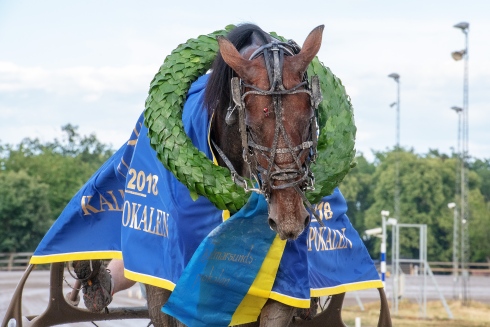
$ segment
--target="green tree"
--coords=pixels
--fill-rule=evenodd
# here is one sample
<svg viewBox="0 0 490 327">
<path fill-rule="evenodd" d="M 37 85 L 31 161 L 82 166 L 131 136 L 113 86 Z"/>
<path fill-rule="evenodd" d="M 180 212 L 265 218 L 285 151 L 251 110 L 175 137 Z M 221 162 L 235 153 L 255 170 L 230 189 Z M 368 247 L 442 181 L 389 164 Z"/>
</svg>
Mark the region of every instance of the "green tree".
<svg viewBox="0 0 490 327">
<path fill-rule="evenodd" d="M 0 230 L 0 252 L 10 252 L 33 251 L 53 221 L 48 199 L 48 186 L 31 177 L 24 171 L 15 172 L 11 171 L 0 171 L 0 220 L 2 227 Z"/>
<path fill-rule="evenodd" d="M 394 217 L 395 165 L 398 155 L 399 165 L 400 205 L 400 213 L 399 222 L 411 224 L 427 224 L 428 230 L 428 260 L 433 261 L 452 261 L 453 235 L 453 213 L 446 205 L 451 202 L 460 203 L 460 195 L 456 191 L 456 170 L 459 161 L 457 156 L 450 157 L 435 150 L 431 150 L 425 155 L 419 155 L 407 150 L 401 149 L 399 153 L 393 151 L 375 153 L 377 162 L 375 171 L 372 177 L 372 200 L 364 215 L 366 228 L 381 227 L 381 210 L 389 210 Z M 488 193 L 488 178 L 490 171 L 488 161 L 476 160 L 469 165 L 470 169 L 468 174 L 470 191 L 469 199 L 470 213 L 469 223 L 470 243 L 470 252 L 471 260 L 483 261 L 490 257 L 490 241 L 487 236 L 490 232 L 490 225 L 489 202 L 486 197 Z M 419 254 L 419 238 L 418 229 L 412 228 L 401 228 L 400 233 L 400 256 L 407 258 L 417 258 Z M 365 244 L 373 257 L 379 257 L 379 239 L 372 239 Z M 391 241 L 391 233 L 388 227 L 388 245 Z"/>
<path fill-rule="evenodd" d="M 490 160 L 488 159 L 483 160 L 477 159 L 472 163 L 470 165 L 470 169 L 476 172 L 479 177 L 479 182 L 478 186 L 482 195 L 483 195 L 486 202 L 490 202 Z"/>
<path fill-rule="evenodd" d="M 389 210 L 394 217 L 395 172 L 395 162 L 399 159 L 400 214 L 399 223 L 416 224 L 428 224 L 428 252 L 429 260 L 449 260 L 452 249 L 451 245 L 452 227 L 447 204 L 454 194 L 454 173 L 455 169 L 454 163 L 447 159 L 430 154 L 426 157 L 422 157 L 410 151 L 401 150 L 398 152 L 394 151 L 378 156 L 380 162 L 373 179 L 376 184 L 374 190 L 374 201 L 371 207 L 366 211 L 366 227 L 371 228 L 381 226 L 381 220 L 380 211 Z M 418 240 L 419 236 L 417 229 L 401 229 L 400 236 L 400 255 L 408 258 L 415 258 L 419 256 Z M 379 245 L 373 249 L 374 255 L 379 255 Z M 390 242 L 390 234 L 387 242 Z"/>
<path fill-rule="evenodd" d="M 490 162 L 488 159 L 484 160 L 477 159 L 469 163 L 469 184 L 470 188 L 469 201 L 469 211 L 470 261 L 477 262 L 490 262 L 490 241 L 488 235 L 490 235 Z"/>
<path fill-rule="evenodd" d="M 80 136 L 77 131 L 78 127 L 69 124 L 62 127 L 65 136 L 61 141 L 56 139 L 52 142 L 42 143 L 37 139 L 25 139 L 16 147 L 9 145 L 3 146 L 2 163 L 0 167 L 6 171 L 24 171 L 30 176 L 48 185 L 49 200 L 53 218 L 57 218 L 68 202 L 78 190 L 89 178 L 113 153 L 112 149 L 101 143 L 93 134 L 88 136 Z"/>
<path fill-rule="evenodd" d="M 356 230 L 361 233 L 366 229 L 365 222 L 365 212 L 372 204 L 374 200 L 372 193 L 374 186 L 373 181 L 373 177 L 376 167 L 374 163 L 369 163 L 362 153 L 356 156 L 356 165 L 344 179 L 339 187 L 347 202 L 348 208 L 347 214 L 351 222 Z"/>
<path fill-rule="evenodd" d="M 481 194 L 479 188 L 471 191 L 469 198 L 470 206 L 469 232 L 470 240 L 470 262 L 490 262 L 490 243 L 489 239 L 490 231 L 490 203 L 484 200 L 485 196 Z"/>
</svg>

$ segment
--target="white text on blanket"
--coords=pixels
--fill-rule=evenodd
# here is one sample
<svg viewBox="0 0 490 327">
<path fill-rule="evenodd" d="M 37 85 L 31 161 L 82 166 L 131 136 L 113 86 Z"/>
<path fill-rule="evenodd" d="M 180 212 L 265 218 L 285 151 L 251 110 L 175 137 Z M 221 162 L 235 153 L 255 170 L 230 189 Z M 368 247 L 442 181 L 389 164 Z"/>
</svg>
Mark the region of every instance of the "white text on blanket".
<svg viewBox="0 0 490 327">
<path fill-rule="evenodd" d="M 352 248 L 352 243 L 345 234 L 346 228 L 335 229 L 326 226 L 322 227 L 318 226 L 314 225 L 310 225 L 308 237 L 307 241 L 308 245 L 308 251 L 328 251 Z M 325 201 L 319 203 L 314 207 L 320 219 L 325 220 L 328 226 L 328 220 L 332 219 L 334 215 L 329 202 Z"/>
</svg>

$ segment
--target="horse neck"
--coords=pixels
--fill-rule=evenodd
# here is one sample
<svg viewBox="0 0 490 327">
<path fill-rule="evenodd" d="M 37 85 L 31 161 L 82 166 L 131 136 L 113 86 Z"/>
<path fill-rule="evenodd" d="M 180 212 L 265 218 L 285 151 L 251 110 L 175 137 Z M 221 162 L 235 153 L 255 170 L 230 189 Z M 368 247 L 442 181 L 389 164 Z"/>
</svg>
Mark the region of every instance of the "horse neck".
<svg viewBox="0 0 490 327">
<path fill-rule="evenodd" d="M 215 114 L 211 128 L 211 137 L 216 144 L 224 153 L 240 176 L 245 176 L 248 170 L 243 160 L 242 155 L 243 151 L 238 124 L 229 125 L 225 123 L 226 110 L 220 110 L 219 112 L 215 112 Z M 219 156 L 217 156 L 217 161 L 220 166 L 228 168 L 223 159 Z"/>
</svg>

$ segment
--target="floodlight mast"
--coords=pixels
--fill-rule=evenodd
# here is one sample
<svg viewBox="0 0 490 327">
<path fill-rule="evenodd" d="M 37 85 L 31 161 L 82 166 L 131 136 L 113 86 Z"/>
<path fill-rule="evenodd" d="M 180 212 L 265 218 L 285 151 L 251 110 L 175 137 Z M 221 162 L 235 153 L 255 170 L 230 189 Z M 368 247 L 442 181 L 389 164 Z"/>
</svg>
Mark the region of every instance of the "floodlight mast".
<svg viewBox="0 0 490 327">
<path fill-rule="evenodd" d="M 468 120 L 469 103 L 468 98 L 468 91 L 469 87 L 468 78 L 468 43 L 469 23 L 465 22 L 461 22 L 452 26 L 459 29 L 465 34 L 465 50 L 456 51 L 451 54 L 455 60 L 459 60 L 464 59 L 463 105 L 460 111 L 454 109 L 457 113 L 462 112 L 462 147 L 460 159 L 460 175 L 461 187 L 460 191 L 461 197 L 460 213 L 461 227 L 461 257 L 462 279 L 462 301 L 463 305 L 469 305 L 469 300 L 468 287 L 469 277 L 468 264 L 470 252 L 469 235 L 469 220 L 470 216 L 469 207 L 469 185 L 467 167 L 467 160 L 469 159 L 468 138 L 468 131 L 469 127 Z"/>
<path fill-rule="evenodd" d="M 463 296 L 458 292 L 459 276 L 460 242 L 460 229 L 462 232 L 458 211 L 457 204 L 453 202 L 448 204 L 448 208 L 453 210 L 453 299 L 457 299 Z M 455 194 L 456 196 L 461 194 L 461 186 L 463 177 L 461 172 L 463 163 L 461 152 L 461 125 L 463 110 L 463 108 L 456 106 L 452 106 L 451 109 L 455 111 L 458 116 L 457 135 L 457 148 L 456 152 L 457 160 L 455 172 Z"/>
<path fill-rule="evenodd" d="M 448 204 L 448 208 L 453 211 L 453 299 L 457 299 L 459 296 L 457 289 L 457 285 L 459 280 L 459 253 L 458 249 L 459 243 L 459 227 L 458 210 L 456 202 L 452 202 Z"/>
<path fill-rule="evenodd" d="M 388 75 L 389 78 L 393 78 L 397 85 L 397 101 L 392 103 L 389 107 L 393 107 L 396 103 L 396 136 L 395 159 L 395 176 L 394 199 L 394 214 L 396 219 L 399 220 L 400 218 L 400 180 L 399 176 L 400 156 L 400 75 L 397 73 L 392 73 Z"/>
</svg>

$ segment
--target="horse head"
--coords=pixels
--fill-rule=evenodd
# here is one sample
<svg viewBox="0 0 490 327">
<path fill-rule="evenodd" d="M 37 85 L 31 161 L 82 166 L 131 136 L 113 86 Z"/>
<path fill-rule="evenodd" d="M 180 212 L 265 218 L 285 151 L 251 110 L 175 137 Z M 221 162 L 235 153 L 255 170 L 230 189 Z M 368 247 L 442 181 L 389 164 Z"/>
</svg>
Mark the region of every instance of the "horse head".
<svg viewBox="0 0 490 327">
<path fill-rule="evenodd" d="M 307 67 L 320 49 L 324 25 L 315 28 L 307 37 L 301 49 L 293 42 L 284 43 L 273 39 L 269 44 L 252 44 L 239 52 L 231 42 L 224 38 L 218 39 L 221 56 L 239 77 L 232 79 L 232 96 L 239 114 L 238 122 L 243 151 L 243 158 L 247 165 L 250 174 L 259 186 L 258 191 L 264 194 L 269 204 L 269 226 L 283 239 L 296 239 L 308 225 L 310 216 L 304 205 L 305 199 L 304 192 L 313 179 L 309 166 L 316 152 L 316 124 L 314 100 L 306 73 Z"/>
</svg>

